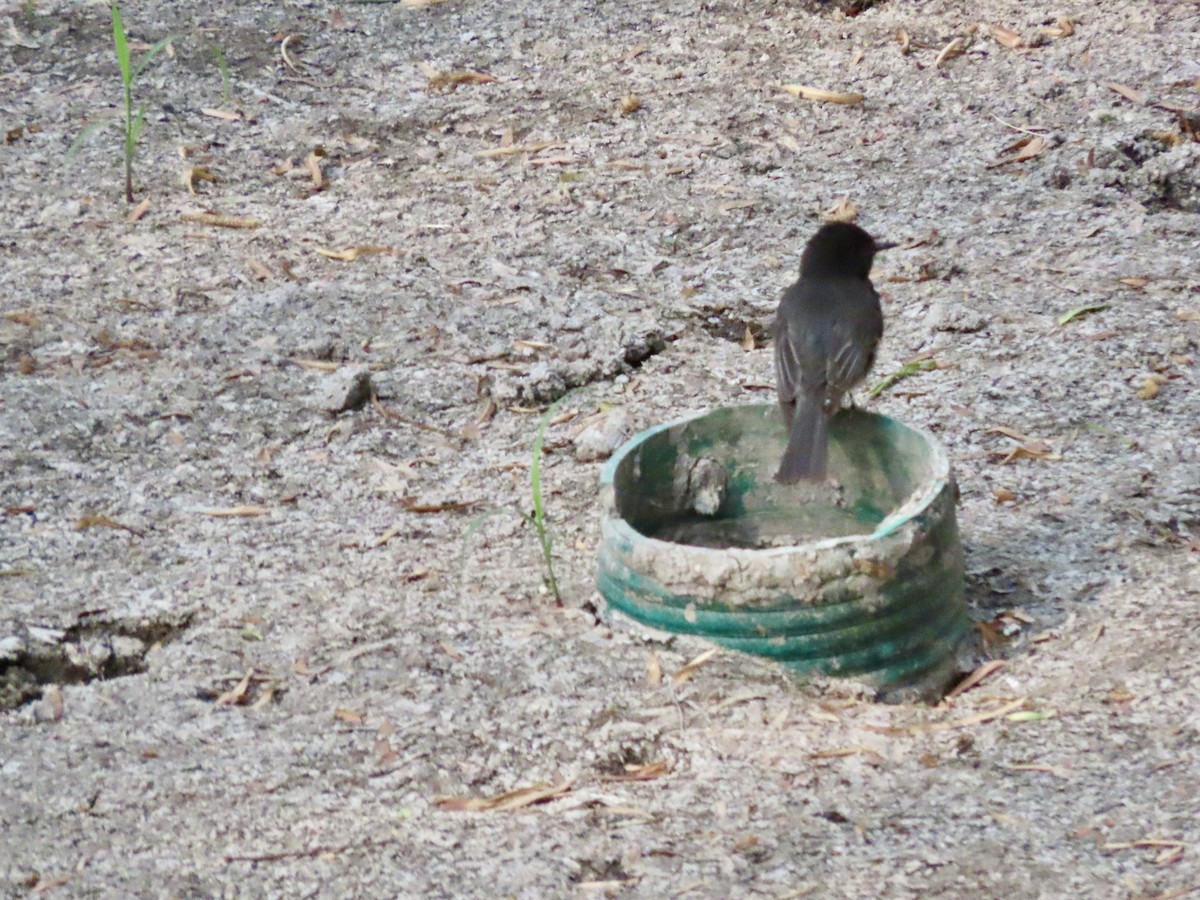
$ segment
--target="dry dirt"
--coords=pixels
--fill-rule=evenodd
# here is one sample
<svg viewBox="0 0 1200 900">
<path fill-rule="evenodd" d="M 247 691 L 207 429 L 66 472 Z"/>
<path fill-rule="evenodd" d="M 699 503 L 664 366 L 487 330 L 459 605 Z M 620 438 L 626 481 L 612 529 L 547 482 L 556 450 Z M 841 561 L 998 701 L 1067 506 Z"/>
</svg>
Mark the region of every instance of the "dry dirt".
<svg viewBox="0 0 1200 900">
<path fill-rule="evenodd" d="M 550 2 L 128 4 L 125 20 L 137 53 L 170 33 L 179 36 L 134 84 L 148 120 L 138 148 L 134 192 L 151 205 L 130 223 L 119 162 L 120 84 L 106 3 L 11 2 L 0 21 L 0 247 L 4 290 L 0 300 L 0 893 L 70 896 L 1176 897 L 1200 889 L 1200 392 L 1200 151 L 1184 114 L 1200 102 L 1200 8 L 1192 2 L 886 2 L 848 18 L 833 5 L 796 2 Z M 894 385 L 870 406 L 935 431 L 958 468 L 970 602 L 998 671 L 943 707 L 877 704 L 850 682 L 800 682 L 767 663 L 722 653 L 677 683 L 670 677 L 706 647 L 593 616 L 599 465 L 575 458 L 574 435 L 595 415 L 626 414 L 629 433 L 694 411 L 770 399 L 771 355 L 762 335 L 806 237 L 843 197 L 873 234 L 906 243 L 876 265 L 888 323 L 877 377 L 924 353 L 938 368 Z M 579 385 L 548 432 L 544 476 L 564 608 L 547 594 L 528 511 L 530 450 L 545 404 Z M 865 94 L 860 105 L 809 102 L 781 91 L 785 82 Z M 367 371 L 381 404 L 331 413 Z M 194 215 L 256 218 L 257 228 L 224 228 Z M 225 99 L 215 46 L 232 76 Z M 77 135 L 106 122 L 68 157 Z"/>
</svg>

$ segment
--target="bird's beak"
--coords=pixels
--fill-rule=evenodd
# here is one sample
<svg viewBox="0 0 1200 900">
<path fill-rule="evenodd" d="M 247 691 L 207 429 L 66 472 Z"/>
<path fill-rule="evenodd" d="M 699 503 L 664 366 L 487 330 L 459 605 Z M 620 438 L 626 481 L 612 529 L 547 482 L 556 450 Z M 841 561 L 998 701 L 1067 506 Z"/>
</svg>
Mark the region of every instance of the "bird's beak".
<svg viewBox="0 0 1200 900">
<path fill-rule="evenodd" d="M 876 241 L 874 246 L 875 251 L 878 252 L 899 246 L 898 242 L 884 241 Z"/>
</svg>

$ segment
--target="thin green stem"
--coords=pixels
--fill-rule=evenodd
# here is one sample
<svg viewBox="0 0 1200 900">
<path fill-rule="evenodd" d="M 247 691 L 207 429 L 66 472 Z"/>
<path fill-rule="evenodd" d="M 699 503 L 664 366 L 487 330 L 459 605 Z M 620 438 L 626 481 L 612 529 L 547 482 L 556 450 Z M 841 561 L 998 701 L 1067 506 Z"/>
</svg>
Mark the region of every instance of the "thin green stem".
<svg viewBox="0 0 1200 900">
<path fill-rule="evenodd" d="M 557 410 L 567 398 L 564 396 L 550 406 L 542 418 L 533 444 L 531 467 L 531 491 L 533 510 L 530 518 L 535 528 L 542 552 L 546 575 L 546 582 L 558 605 L 562 606 L 562 598 L 554 570 L 552 550 L 552 537 L 547 526 L 542 487 L 541 468 L 545 436 L 550 420 Z"/>
</svg>

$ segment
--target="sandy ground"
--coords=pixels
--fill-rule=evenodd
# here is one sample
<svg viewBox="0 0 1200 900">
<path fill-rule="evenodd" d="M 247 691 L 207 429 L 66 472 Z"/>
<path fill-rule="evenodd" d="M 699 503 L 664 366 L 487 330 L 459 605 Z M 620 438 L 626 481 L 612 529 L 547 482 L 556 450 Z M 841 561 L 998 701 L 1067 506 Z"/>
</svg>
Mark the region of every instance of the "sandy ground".
<svg viewBox="0 0 1200 900">
<path fill-rule="evenodd" d="M 127 4 L 135 53 L 170 33 L 180 36 L 134 85 L 147 114 L 134 174 L 143 216 L 129 223 L 119 163 L 120 84 L 105 3 L 11 3 L 0 22 L 0 247 L 4 290 L 0 302 L 0 891 L 11 896 L 1175 897 L 1200 890 L 1200 423 L 1200 149 L 1183 124 L 1200 99 L 1200 10 L 1190 2 L 891 2 L 848 18 L 831 5 L 794 2 L 551 2 Z M 690 412 L 771 398 L 770 315 L 822 213 L 849 201 L 869 231 L 905 244 L 878 260 L 887 324 L 878 377 L 925 353 L 938 368 L 897 384 L 870 406 L 933 430 L 958 470 L 970 602 L 988 655 L 1004 663 L 978 686 L 942 706 L 879 705 L 851 682 L 800 682 L 767 663 L 723 653 L 677 684 L 671 676 L 706 647 L 593 615 L 599 465 L 575 458 L 579 429 L 621 411 L 631 432 Z M 528 511 L 530 448 L 545 405 L 579 385 L 548 434 L 544 476 L 564 607 L 547 594 Z M 780 91 L 785 82 L 865 94 L 858 106 L 810 102 Z M 336 412 L 365 373 L 380 404 Z M 257 227 L 224 228 L 199 214 L 257 219 Z M 68 158 L 77 134 L 108 121 Z M 215 46 L 232 76 L 225 98 Z"/>
</svg>

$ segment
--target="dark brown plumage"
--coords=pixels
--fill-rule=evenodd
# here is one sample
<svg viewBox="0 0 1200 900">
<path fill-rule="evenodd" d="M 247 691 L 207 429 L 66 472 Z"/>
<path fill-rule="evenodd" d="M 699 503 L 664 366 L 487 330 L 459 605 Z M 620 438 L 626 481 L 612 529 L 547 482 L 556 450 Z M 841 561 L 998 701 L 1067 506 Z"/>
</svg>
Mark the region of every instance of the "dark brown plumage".
<svg viewBox="0 0 1200 900">
<path fill-rule="evenodd" d="M 799 279 L 782 296 L 773 330 L 778 398 L 790 438 L 775 479 L 785 484 L 805 480 L 820 482 L 827 476 L 827 420 L 840 409 L 843 395 L 865 378 L 871 367 L 884 328 L 879 298 L 869 278 L 875 253 L 894 245 L 876 242 L 866 231 L 847 222 L 824 224 L 810 240 L 802 254 Z"/>
</svg>

